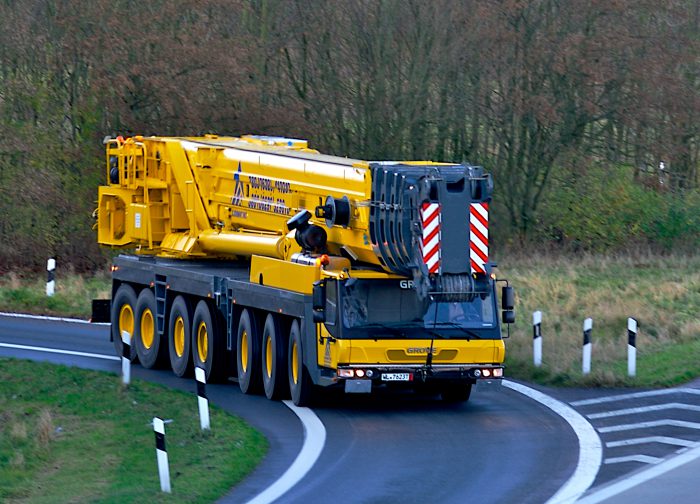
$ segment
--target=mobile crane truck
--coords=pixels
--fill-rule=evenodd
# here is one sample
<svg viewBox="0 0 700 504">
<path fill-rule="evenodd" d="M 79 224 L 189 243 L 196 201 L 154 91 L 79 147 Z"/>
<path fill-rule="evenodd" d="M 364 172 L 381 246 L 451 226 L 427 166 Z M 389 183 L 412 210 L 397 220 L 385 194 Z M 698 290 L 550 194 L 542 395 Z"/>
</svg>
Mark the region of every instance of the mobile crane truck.
<svg viewBox="0 0 700 504">
<path fill-rule="evenodd" d="M 500 324 L 513 322 L 513 289 L 505 282 L 500 310 L 497 303 L 495 274 L 488 253 L 488 210 L 493 188 L 491 176 L 478 166 L 420 161 L 374 162 L 324 155 L 310 148 L 306 140 L 252 135 L 233 137 L 210 135 L 186 138 L 162 137 L 105 138 L 107 185 L 100 186 L 96 227 L 100 245 L 134 250 L 115 257 L 112 268 L 111 337 L 118 355 L 122 355 L 122 330 L 133 335 L 134 358 L 147 368 L 167 363 L 178 377 L 202 366 L 209 380 L 234 377 L 244 393 L 262 392 L 271 400 L 291 395 L 295 405 L 308 405 L 318 387 L 342 387 L 346 393 L 369 393 L 377 387 L 407 387 L 440 393 L 446 401 L 466 401 L 476 381 L 502 379 L 505 350 Z"/>
</svg>

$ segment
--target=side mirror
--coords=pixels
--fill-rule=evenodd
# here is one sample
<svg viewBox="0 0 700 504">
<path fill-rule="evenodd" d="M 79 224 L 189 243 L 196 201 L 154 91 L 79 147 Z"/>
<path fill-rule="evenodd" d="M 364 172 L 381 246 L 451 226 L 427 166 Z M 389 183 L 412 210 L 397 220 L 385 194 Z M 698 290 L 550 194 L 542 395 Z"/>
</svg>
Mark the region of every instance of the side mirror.
<svg viewBox="0 0 700 504">
<path fill-rule="evenodd" d="M 513 287 L 507 286 L 502 288 L 502 309 L 511 311 L 514 310 L 514 302 L 515 304 L 514 295 L 514 291 Z"/>
<path fill-rule="evenodd" d="M 312 296 L 313 322 L 318 323 L 325 322 L 326 319 L 325 314 L 325 304 L 326 300 L 325 283 L 326 282 L 320 281 L 313 283 Z"/>
<path fill-rule="evenodd" d="M 505 324 L 511 324 L 515 322 L 515 314 L 514 310 L 504 310 L 502 313 L 502 322 Z"/>
</svg>

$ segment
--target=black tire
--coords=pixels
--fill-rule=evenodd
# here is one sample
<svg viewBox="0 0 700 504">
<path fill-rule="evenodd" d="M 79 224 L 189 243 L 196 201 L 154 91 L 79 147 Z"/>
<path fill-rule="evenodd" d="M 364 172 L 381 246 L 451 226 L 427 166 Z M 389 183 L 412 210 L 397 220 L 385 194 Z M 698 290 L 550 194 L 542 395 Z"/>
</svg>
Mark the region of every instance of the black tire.
<svg viewBox="0 0 700 504">
<path fill-rule="evenodd" d="M 261 339 L 259 333 L 257 321 L 252 312 L 245 308 L 241 313 L 237 333 L 236 357 L 238 382 L 240 388 L 243 393 L 248 394 L 258 393 L 261 388 L 261 375 L 260 371 L 261 353 L 260 349 Z"/>
<path fill-rule="evenodd" d="M 184 376 L 191 372 L 191 316 L 189 307 L 184 297 L 179 295 L 175 299 L 171 307 L 170 311 L 168 327 L 168 344 L 170 365 L 174 373 L 180 377 Z"/>
<path fill-rule="evenodd" d="M 443 401 L 452 403 L 461 402 L 465 402 L 469 400 L 472 388 L 472 383 L 450 383 L 452 384 L 447 384 L 442 387 L 441 394 Z"/>
<path fill-rule="evenodd" d="M 266 318 L 263 330 L 261 353 L 261 359 L 262 377 L 265 394 L 268 399 L 282 399 L 288 391 L 287 372 L 286 337 L 282 335 L 282 331 L 278 317 L 271 313 Z"/>
<path fill-rule="evenodd" d="M 218 381 L 226 377 L 225 354 L 225 336 L 216 309 L 204 300 L 199 300 L 194 313 L 191 332 L 192 336 L 192 344 L 191 342 L 193 365 L 204 369 L 207 382 Z"/>
<path fill-rule="evenodd" d="M 291 325 L 289 336 L 288 367 L 288 379 L 291 397 L 294 404 L 301 407 L 311 405 L 314 398 L 313 384 L 303 363 L 303 349 L 298 321 L 294 320 Z"/>
<path fill-rule="evenodd" d="M 154 294 L 150 289 L 147 288 L 142 290 L 137 299 L 135 315 L 135 331 L 133 344 L 134 344 L 139 361 L 145 368 L 152 368 L 164 362 L 167 355 L 166 346 L 163 342 L 163 338 L 158 335 L 156 320 L 156 302 Z"/>
<path fill-rule="evenodd" d="M 111 305 L 111 333 L 116 353 L 118 357 L 122 357 L 123 350 L 123 346 L 121 334 L 124 329 L 131 335 L 132 339 L 130 358 L 132 362 L 135 361 L 137 355 L 133 347 L 135 324 L 135 315 L 137 299 L 134 289 L 130 285 L 122 284 L 117 290 Z"/>
</svg>

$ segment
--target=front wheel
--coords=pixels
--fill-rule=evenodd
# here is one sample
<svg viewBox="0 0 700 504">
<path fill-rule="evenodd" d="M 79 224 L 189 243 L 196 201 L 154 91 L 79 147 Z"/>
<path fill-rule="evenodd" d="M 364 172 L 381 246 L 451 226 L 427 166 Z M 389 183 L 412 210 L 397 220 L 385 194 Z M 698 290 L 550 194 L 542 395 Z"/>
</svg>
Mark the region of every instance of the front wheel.
<svg viewBox="0 0 700 504">
<path fill-rule="evenodd" d="M 307 371 L 303 363 L 303 350 L 301 342 L 300 328 L 297 319 L 291 324 L 289 339 L 288 366 L 288 378 L 292 400 L 296 406 L 309 406 L 313 400 L 313 384 Z"/>
</svg>

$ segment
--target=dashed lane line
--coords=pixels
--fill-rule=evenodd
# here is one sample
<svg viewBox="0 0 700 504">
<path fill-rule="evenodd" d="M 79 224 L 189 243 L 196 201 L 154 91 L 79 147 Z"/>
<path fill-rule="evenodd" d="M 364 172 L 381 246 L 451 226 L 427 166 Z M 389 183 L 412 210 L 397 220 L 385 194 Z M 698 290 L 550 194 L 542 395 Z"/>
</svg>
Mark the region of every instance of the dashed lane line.
<svg viewBox="0 0 700 504">
<path fill-rule="evenodd" d="M 614 432 L 663 426 L 668 426 L 695 429 L 700 429 L 700 423 L 668 419 L 660 420 L 627 424 L 622 424 L 613 426 L 597 428 L 600 433 Z"/>
<path fill-rule="evenodd" d="M 673 394 L 684 393 L 696 395 L 700 395 L 700 389 L 685 387 L 680 387 L 680 388 L 656 390 L 626 394 L 624 394 L 609 396 L 592 399 L 575 401 L 570 403 L 573 406 L 584 406 L 600 404 L 625 400 L 652 397 Z"/>
<path fill-rule="evenodd" d="M 527 396 L 550 409 L 565 420 L 571 427 L 578 438 L 579 446 L 579 455 L 576 469 L 569 479 L 546 504 L 555 504 L 574 503 L 592 485 L 598 473 L 602 460 L 602 446 L 600 438 L 594 428 L 583 416 L 567 405 L 543 393 L 531 388 L 509 380 L 504 380 L 502 385 Z"/>
<path fill-rule="evenodd" d="M 647 437 L 635 438 L 607 442 L 605 443 L 606 447 L 611 448 L 643 444 L 658 443 L 667 444 L 685 447 L 691 447 L 700 446 L 700 443 L 695 442 L 683 439 L 664 436 L 651 436 Z"/>
<path fill-rule="evenodd" d="M 673 409 L 700 412 L 700 406 L 673 402 L 675 403 L 667 403 L 642 407 L 630 408 L 610 411 L 585 415 L 590 419 L 597 419 L 628 415 L 633 414 L 639 414 L 657 411 Z"/>
<path fill-rule="evenodd" d="M 611 464 L 631 462 L 637 462 L 651 464 L 657 464 L 665 459 L 646 455 L 639 454 L 637 455 L 633 455 L 620 457 L 606 458 L 604 461 L 605 464 Z"/>
</svg>

